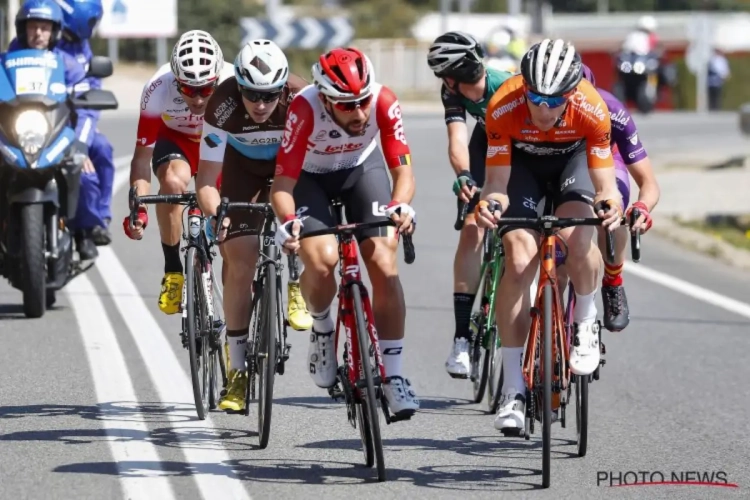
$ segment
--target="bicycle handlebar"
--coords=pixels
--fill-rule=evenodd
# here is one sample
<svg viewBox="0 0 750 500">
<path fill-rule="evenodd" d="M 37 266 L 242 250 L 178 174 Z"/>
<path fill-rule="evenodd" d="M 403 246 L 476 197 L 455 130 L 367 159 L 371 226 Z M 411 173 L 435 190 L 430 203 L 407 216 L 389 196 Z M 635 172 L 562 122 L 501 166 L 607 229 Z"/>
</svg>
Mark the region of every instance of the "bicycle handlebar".
<svg viewBox="0 0 750 500">
<path fill-rule="evenodd" d="M 389 219 L 381 221 L 361 223 L 345 224 L 327 228 L 311 231 L 300 236 L 301 239 L 318 236 L 329 235 L 352 235 L 358 231 L 389 226 L 395 226 L 395 222 Z M 404 259 L 407 264 L 413 263 L 415 259 L 415 249 L 413 243 L 412 235 L 401 234 L 404 251 Z"/>
<path fill-rule="evenodd" d="M 130 216 L 129 214 L 131 226 L 135 225 L 138 209 L 140 205 L 149 204 L 157 204 L 161 203 L 179 205 L 190 205 L 196 202 L 196 196 L 195 192 L 190 192 L 179 194 L 137 196 L 135 186 L 132 186 L 129 192 Z"/>
</svg>

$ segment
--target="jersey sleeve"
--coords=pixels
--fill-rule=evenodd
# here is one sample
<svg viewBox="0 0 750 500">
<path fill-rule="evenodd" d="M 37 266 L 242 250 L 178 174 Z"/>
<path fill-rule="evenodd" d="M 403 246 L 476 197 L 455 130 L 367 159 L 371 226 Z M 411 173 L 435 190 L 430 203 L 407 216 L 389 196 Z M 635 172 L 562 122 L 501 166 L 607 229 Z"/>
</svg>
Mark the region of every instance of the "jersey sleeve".
<svg viewBox="0 0 750 500">
<path fill-rule="evenodd" d="M 503 105 L 504 100 L 496 96 L 491 99 L 487 108 L 485 119 L 485 124 L 487 139 L 486 167 L 511 167 L 511 147 L 512 139 L 511 134 L 513 113 L 507 113 L 503 114 L 494 112 Z"/>
<path fill-rule="evenodd" d="M 612 132 L 612 137 L 626 165 L 631 165 L 647 157 L 646 151 L 640 140 L 636 126 L 631 115 L 623 105 L 613 117 L 615 110 L 610 108 Z"/>
<path fill-rule="evenodd" d="M 614 161 L 612 156 L 610 147 L 611 141 L 611 126 L 609 118 L 604 120 L 590 121 L 585 137 L 587 148 L 587 160 L 589 169 L 604 168 L 609 168 L 614 167 Z"/>
<path fill-rule="evenodd" d="M 402 116 L 400 105 L 394 93 L 388 87 L 383 86 L 378 96 L 375 110 L 376 116 L 376 120 L 380 133 L 381 143 L 385 160 L 387 165 L 391 169 L 411 164 L 410 151 L 404 131 Z"/>
<path fill-rule="evenodd" d="M 161 115 L 164 108 L 164 100 L 167 93 L 167 86 L 158 76 L 150 80 L 143 88 L 140 104 L 140 112 L 137 131 L 137 145 L 144 147 L 153 147 L 162 123 Z"/>
<path fill-rule="evenodd" d="M 307 151 L 313 147 L 310 137 L 314 129 L 314 113 L 311 105 L 303 95 L 297 95 L 292 101 L 286 115 L 286 119 L 282 142 L 277 154 L 275 175 L 298 179 L 303 167 Z"/>
<path fill-rule="evenodd" d="M 223 162 L 228 136 L 227 132 L 208 123 L 204 122 L 202 129 L 202 137 L 200 145 L 200 160 L 204 160 L 214 162 Z"/>
<path fill-rule="evenodd" d="M 446 125 L 453 122 L 466 122 L 466 110 L 460 98 L 456 93 L 452 92 L 444 85 L 441 88 L 441 100 L 444 107 L 444 117 Z"/>
</svg>

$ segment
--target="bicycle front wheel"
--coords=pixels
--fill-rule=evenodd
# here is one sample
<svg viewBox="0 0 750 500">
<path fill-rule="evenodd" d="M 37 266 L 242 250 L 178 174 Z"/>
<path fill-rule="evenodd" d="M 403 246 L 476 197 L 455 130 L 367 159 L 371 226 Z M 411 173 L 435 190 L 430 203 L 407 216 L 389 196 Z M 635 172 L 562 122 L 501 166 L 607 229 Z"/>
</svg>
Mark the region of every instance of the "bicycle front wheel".
<svg viewBox="0 0 750 500">
<path fill-rule="evenodd" d="M 260 335 L 256 358 L 259 390 L 258 423 L 260 448 L 266 448 L 269 441 L 272 416 L 273 392 L 276 368 L 277 346 L 277 295 L 276 262 L 272 260 L 266 264 L 262 289 L 263 297 L 261 302 L 262 308 L 257 312 L 260 314 L 259 321 L 260 326 L 259 331 Z"/>
<path fill-rule="evenodd" d="M 207 334 L 212 326 L 208 324 L 208 316 L 206 300 L 202 283 L 202 259 L 196 247 L 189 247 L 187 254 L 186 279 L 185 283 L 187 295 L 187 313 L 186 322 L 192 386 L 197 415 L 201 420 L 205 420 L 208 412 L 210 387 L 209 354 L 209 344 Z"/>
<path fill-rule="evenodd" d="M 542 352 L 542 417 L 543 464 L 542 467 L 542 486 L 547 489 L 550 485 L 551 465 L 551 432 L 552 410 L 552 357 L 553 291 L 550 284 L 546 284 L 543 293 L 543 310 L 544 318 L 543 329 Z"/>
<path fill-rule="evenodd" d="M 364 407 L 362 412 L 369 417 L 369 429 L 375 454 L 379 482 L 386 481 L 386 474 L 380 427 L 378 408 L 377 404 L 378 400 L 375 390 L 373 378 L 373 367 L 370 362 L 370 338 L 364 313 L 361 290 L 357 284 L 351 287 L 355 313 L 360 360 L 365 379 L 365 389 L 358 389 L 361 396 L 361 403 Z"/>
</svg>

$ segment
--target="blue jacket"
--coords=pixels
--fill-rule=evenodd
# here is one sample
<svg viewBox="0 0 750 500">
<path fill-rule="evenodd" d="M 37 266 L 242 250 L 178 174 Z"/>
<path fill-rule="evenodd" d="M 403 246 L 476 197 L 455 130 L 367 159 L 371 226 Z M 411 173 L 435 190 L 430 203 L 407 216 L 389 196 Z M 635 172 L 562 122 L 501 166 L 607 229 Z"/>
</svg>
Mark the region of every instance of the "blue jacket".
<svg viewBox="0 0 750 500">
<path fill-rule="evenodd" d="M 65 69 L 65 80 L 69 90 L 73 88 L 76 97 L 89 90 L 91 84 L 86 77 L 86 71 L 83 66 L 75 58 L 65 51 L 60 48 L 60 44 L 53 49 L 54 53 L 60 55 L 64 61 Z M 91 110 L 77 109 L 78 119 L 76 129 L 76 138 L 90 148 L 95 135 L 96 127 L 100 112 Z M 8 49 L 9 52 L 23 49 L 17 39 L 13 39 Z M 93 88 L 101 88 L 101 82 L 99 81 L 99 87 Z"/>
</svg>

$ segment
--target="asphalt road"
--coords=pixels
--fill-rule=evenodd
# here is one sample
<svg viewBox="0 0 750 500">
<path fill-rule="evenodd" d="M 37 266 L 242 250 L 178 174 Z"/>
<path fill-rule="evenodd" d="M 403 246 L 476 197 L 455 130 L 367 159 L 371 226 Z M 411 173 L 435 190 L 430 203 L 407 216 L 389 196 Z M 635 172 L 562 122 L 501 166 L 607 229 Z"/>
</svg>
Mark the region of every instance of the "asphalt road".
<svg viewBox="0 0 750 500">
<path fill-rule="evenodd" d="M 444 126 L 438 117 L 406 119 L 406 132 L 412 146 L 418 186 L 415 207 L 420 217 L 415 264 L 400 266 L 408 306 L 405 369 L 422 399 L 422 410 L 410 421 L 382 427 L 389 482 L 374 483 L 374 470 L 362 467 L 359 434 L 347 424 L 345 410 L 314 385 L 305 371 L 307 333 L 289 332 L 292 351 L 286 374 L 277 378 L 271 443 L 266 450 L 258 450 L 255 411 L 248 418 L 215 412 L 203 423 L 195 417 L 189 383 L 188 357 L 179 340 L 180 318 L 161 314 L 156 304 L 163 263 L 155 221 L 142 242 L 130 242 L 118 227 L 126 212 L 126 190 L 120 190 L 115 197 L 114 243 L 102 252 L 95 268 L 70 284 L 54 309 L 38 320 L 23 319 L 19 292 L 0 284 L 0 370 L 0 498 L 152 499 L 191 498 L 456 498 L 497 498 L 500 492 L 513 492 L 524 498 L 702 498 L 747 497 L 750 486 L 750 403 L 748 354 L 750 350 L 750 274 L 733 270 L 652 237 L 644 238 L 642 265 L 631 265 L 625 276 L 632 317 L 629 329 L 617 335 L 605 333 L 609 361 L 591 390 L 589 455 L 574 458 L 574 418 L 566 430 L 554 425 L 552 489 L 535 491 L 541 483 L 541 434 L 528 441 L 503 438 L 493 427 L 485 405 L 469 404 L 470 383 L 449 378 L 442 367 L 452 341 L 452 261 L 457 238 L 451 176 L 445 157 Z M 662 486 L 610 488 L 608 479 L 596 484 L 601 473 L 624 474 L 631 471 L 662 472 L 668 481 L 672 472 L 725 472 L 728 482 L 740 485 L 738 489 L 701 486 Z M 103 129 L 113 138 L 117 157 L 130 154 L 136 128 L 133 118 L 104 119 Z M 679 129 L 645 121 L 641 131 L 645 144 L 671 137 Z"/>
</svg>

